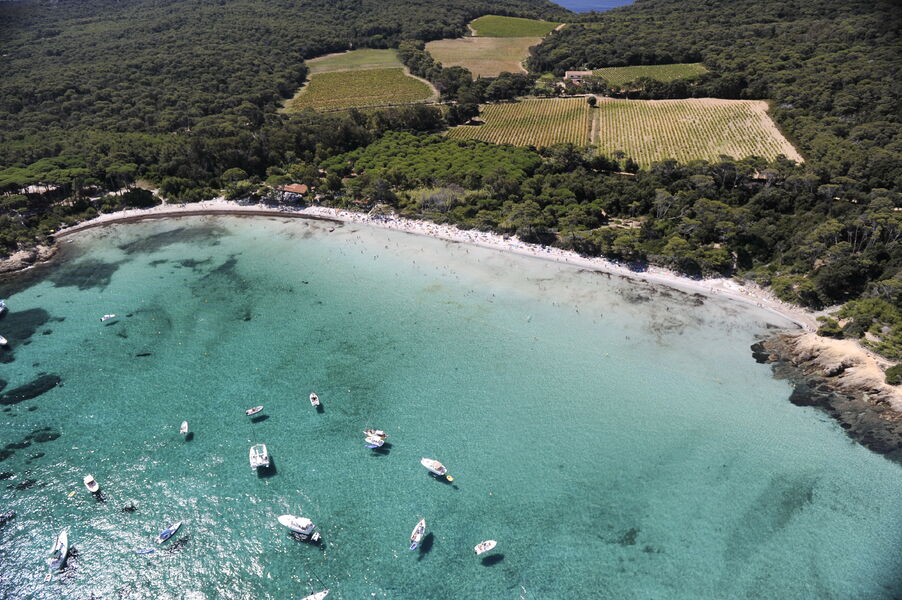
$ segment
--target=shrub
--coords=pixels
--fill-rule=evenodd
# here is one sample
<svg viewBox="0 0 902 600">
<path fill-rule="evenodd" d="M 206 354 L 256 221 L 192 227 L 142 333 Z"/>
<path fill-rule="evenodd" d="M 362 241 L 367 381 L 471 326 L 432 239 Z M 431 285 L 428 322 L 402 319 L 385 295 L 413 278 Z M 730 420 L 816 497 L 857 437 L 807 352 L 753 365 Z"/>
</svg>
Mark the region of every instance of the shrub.
<svg viewBox="0 0 902 600">
<path fill-rule="evenodd" d="M 898 364 L 886 370 L 885 375 L 885 380 L 887 384 L 892 385 L 898 385 L 902 384 L 902 364 Z"/>
</svg>

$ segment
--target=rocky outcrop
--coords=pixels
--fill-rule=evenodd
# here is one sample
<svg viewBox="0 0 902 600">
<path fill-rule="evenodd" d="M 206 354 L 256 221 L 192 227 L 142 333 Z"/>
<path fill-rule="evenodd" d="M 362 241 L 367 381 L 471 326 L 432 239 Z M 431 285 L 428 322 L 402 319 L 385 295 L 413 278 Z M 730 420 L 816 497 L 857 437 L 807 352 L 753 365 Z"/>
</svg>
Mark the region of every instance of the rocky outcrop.
<svg viewBox="0 0 902 600">
<path fill-rule="evenodd" d="M 40 262 L 46 261 L 56 253 L 56 246 L 41 245 L 31 248 L 17 251 L 7 258 L 0 258 L 0 274 L 19 271 Z"/>
<path fill-rule="evenodd" d="M 866 351 L 853 340 L 838 340 L 820 337 L 813 333 L 784 333 L 752 345 L 753 356 L 760 362 L 771 364 L 776 377 L 794 382 L 795 388 L 789 399 L 798 406 L 815 406 L 825 411 L 838 421 L 851 438 L 897 462 L 902 462 L 902 389 L 884 382 L 884 368 L 888 365 Z"/>
</svg>

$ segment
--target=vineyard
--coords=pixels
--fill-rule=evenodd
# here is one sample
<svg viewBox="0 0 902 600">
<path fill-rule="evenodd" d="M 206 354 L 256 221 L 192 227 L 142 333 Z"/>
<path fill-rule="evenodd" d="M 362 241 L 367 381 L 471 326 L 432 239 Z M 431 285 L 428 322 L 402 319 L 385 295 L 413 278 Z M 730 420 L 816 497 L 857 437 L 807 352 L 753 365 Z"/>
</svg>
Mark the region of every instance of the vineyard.
<svg viewBox="0 0 902 600">
<path fill-rule="evenodd" d="M 463 125 L 453 128 L 448 133 L 449 137 L 457 139 L 475 139 L 490 142 L 526 146 L 547 146 L 559 143 L 587 144 L 590 121 L 589 113 L 590 109 L 584 98 L 558 98 L 554 99 L 527 99 L 515 103 L 495 104 L 483 106 L 481 118 L 486 122 L 482 125 L 474 126 Z"/>
<path fill-rule="evenodd" d="M 677 64 L 620 67 L 603 68 L 594 71 L 595 75 L 604 79 L 611 86 L 622 86 L 629 82 L 642 78 L 649 78 L 666 83 L 674 80 L 694 77 L 706 73 L 707 69 L 700 63 L 683 63 Z"/>
<path fill-rule="evenodd" d="M 602 99 L 593 111 L 595 121 L 594 136 L 600 152 L 609 155 L 619 150 L 644 167 L 668 158 L 686 162 L 696 159 L 717 160 L 720 155 L 727 155 L 737 159 L 753 155 L 771 159 L 780 154 L 799 162 L 804 161 L 796 150 L 782 135 L 767 114 L 767 103 L 760 101 L 700 99 L 650 101 Z"/>
<path fill-rule="evenodd" d="M 521 37 L 544 37 L 560 24 L 557 23 L 523 18 L 487 15 L 471 21 L 470 26 L 475 36 L 486 37 L 504 37 L 508 38 Z"/>
<path fill-rule="evenodd" d="M 285 112 L 298 112 L 307 108 L 319 110 L 331 110 L 361 107 L 423 102 L 434 98 L 434 90 L 427 83 L 407 75 L 402 68 L 388 68 L 351 71 L 326 72 L 312 75 L 309 82 L 285 105 Z"/>
<path fill-rule="evenodd" d="M 327 72 L 390 68 L 402 68 L 403 66 L 394 50 L 370 49 L 361 49 L 318 57 L 306 61 L 310 75 Z"/>
<path fill-rule="evenodd" d="M 529 48 L 542 42 L 541 37 L 467 37 L 469 38 L 445 39 L 426 43 L 426 50 L 445 67 L 460 66 L 471 71 L 474 76 L 495 77 L 502 72 L 520 73 L 525 71 L 522 64 L 529 54 Z"/>
</svg>

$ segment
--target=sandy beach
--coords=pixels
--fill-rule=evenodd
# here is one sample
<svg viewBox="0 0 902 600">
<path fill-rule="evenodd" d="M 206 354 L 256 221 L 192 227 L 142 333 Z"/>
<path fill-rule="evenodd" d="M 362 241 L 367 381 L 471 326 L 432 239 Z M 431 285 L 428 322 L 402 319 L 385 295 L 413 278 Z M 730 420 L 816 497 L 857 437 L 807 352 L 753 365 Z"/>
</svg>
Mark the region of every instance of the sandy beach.
<svg viewBox="0 0 902 600">
<path fill-rule="evenodd" d="M 56 237 L 61 238 L 79 231 L 111 223 L 174 216 L 212 215 L 223 214 L 273 216 L 322 219 L 373 226 L 520 254 L 672 287 L 692 293 L 724 297 L 746 304 L 753 305 L 790 320 L 806 331 L 813 331 L 817 329 L 816 313 L 781 301 L 764 288 L 752 283 L 742 283 L 730 278 L 714 278 L 695 280 L 663 268 L 651 266 L 645 271 L 639 272 L 605 258 L 581 256 L 577 253 L 556 248 L 526 243 L 513 236 L 507 237 L 492 233 L 460 229 L 454 226 L 438 224 L 428 221 L 402 218 L 394 216 L 371 216 L 365 213 L 318 206 L 300 208 L 242 204 L 219 198 L 192 204 L 164 204 L 146 209 L 132 209 L 105 214 L 57 232 Z"/>
</svg>

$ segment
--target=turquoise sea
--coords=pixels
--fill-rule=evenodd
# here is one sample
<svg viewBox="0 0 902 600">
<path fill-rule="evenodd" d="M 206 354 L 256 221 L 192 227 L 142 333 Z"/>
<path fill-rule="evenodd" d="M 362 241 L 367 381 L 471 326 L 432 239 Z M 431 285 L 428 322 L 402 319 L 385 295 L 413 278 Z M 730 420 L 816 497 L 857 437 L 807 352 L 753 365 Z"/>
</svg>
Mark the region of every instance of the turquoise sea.
<svg viewBox="0 0 902 600">
<path fill-rule="evenodd" d="M 902 596 L 902 468 L 854 443 L 823 413 L 789 404 L 790 387 L 752 359 L 749 346 L 770 327 L 788 325 L 756 309 L 505 253 L 361 226 L 277 218 L 192 217 L 94 229 L 68 238 L 56 263 L 0 286 L 12 309 L 0 322 L 12 346 L 0 354 L 1 511 L 17 514 L 0 528 L 0 599 L 296 599 L 328 587 L 331 599 L 813 599 L 887 599 Z M 52 581 L 44 582 L 46 556 L 57 532 L 66 526 L 76 554 Z M 310 517 L 324 537 L 319 547 L 294 540 L 275 518 L 286 513 Z M 276 467 L 264 477 L 250 471 L 248 448 L 266 442 Z M 379 453 L 364 448 L 362 428 L 385 428 L 391 446 Z M 432 478 L 419 463 L 421 456 L 439 459 L 456 479 L 451 485 Z M 186 522 L 173 540 L 156 547 L 153 536 L 176 519 Z M 422 516 L 428 521 L 422 548 L 408 551 L 410 531 Z M 89 472 L 101 483 L 103 502 L 91 497 L 80 481 Z M 499 540 L 495 551 L 478 558 L 471 548 L 485 539 Z M 254 423 L 242 411 L 260 403 L 266 409 Z M 315 413 L 306 398 L 317 391 L 325 409 Z M 189 420 L 193 439 L 178 435 L 180 421 Z M 119 317 L 101 324 L 105 312 Z"/>
</svg>

